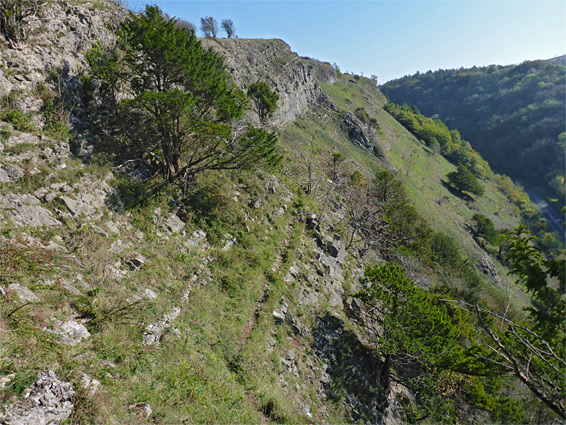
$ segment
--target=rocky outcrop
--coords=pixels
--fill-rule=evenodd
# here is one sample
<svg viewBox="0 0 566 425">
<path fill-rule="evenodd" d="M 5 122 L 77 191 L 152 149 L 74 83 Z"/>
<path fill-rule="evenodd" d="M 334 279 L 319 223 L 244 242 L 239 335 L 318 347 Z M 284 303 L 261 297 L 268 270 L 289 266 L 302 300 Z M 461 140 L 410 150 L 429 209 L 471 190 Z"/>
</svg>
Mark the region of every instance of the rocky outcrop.
<svg viewBox="0 0 566 425">
<path fill-rule="evenodd" d="M 32 195 L 7 194 L 4 196 L 0 195 L 0 220 L 3 216 L 19 226 L 30 226 L 34 227 L 41 226 L 58 226 L 62 224 L 56 219 L 52 215 L 49 211 L 40 205 L 40 200 Z"/>
<path fill-rule="evenodd" d="M 16 182 L 20 180 L 24 176 L 24 172 L 19 166 L 10 164 L 3 167 L 0 163 L 0 183 L 9 182 Z"/>
<path fill-rule="evenodd" d="M 113 1 L 99 2 L 86 2 L 79 4 L 60 0 L 45 3 L 39 14 L 40 18 L 31 32 L 26 43 L 16 46 L 19 48 L 4 48 L 0 50 L 0 95 L 7 96 L 14 90 L 18 93 L 14 106 L 26 112 L 38 112 L 43 105 L 42 98 L 32 95 L 38 84 L 48 83 L 48 79 L 54 72 L 63 76 L 76 75 L 79 69 L 86 69 L 87 65 L 83 54 L 99 40 L 103 43 L 110 43 L 114 37 L 108 29 L 108 25 L 113 26 L 127 15 L 127 10 L 117 7 Z M 10 43 L 0 34 L 0 45 L 11 47 Z"/>
<path fill-rule="evenodd" d="M 485 276 L 494 280 L 497 284 L 501 284 L 501 281 L 494 263 L 488 255 L 483 255 L 485 256 L 481 259 L 480 266 L 481 270 Z"/>
<path fill-rule="evenodd" d="M 369 423 L 381 423 L 383 412 L 387 404 L 387 394 L 379 387 L 380 377 L 379 373 L 381 362 L 358 338 L 353 332 L 346 330 L 344 322 L 339 318 L 329 315 L 318 319 L 317 327 L 313 331 L 314 343 L 313 350 L 316 356 L 324 362 L 322 377 L 324 392 L 327 397 L 339 399 L 344 396 L 350 418 L 354 422 Z"/>
<path fill-rule="evenodd" d="M 145 218 L 155 225 L 142 232 L 110 183 L 111 173 L 93 173 L 72 159 L 68 142 L 41 135 L 44 124 L 40 112 L 44 105 L 36 87 L 53 83 L 68 86 L 70 97 L 80 92 L 79 67 L 86 67 L 82 54 L 98 38 L 110 43 L 112 37 L 104 27 L 126 13 L 110 6 L 94 10 L 93 4 L 71 5 L 55 1 L 45 24 L 46 36 L 19 49 L 6 49 L 0 52 L 0 63 L 16 73 L 0 72 L 0 92 L 15 98 L 15 106 L 34 118 L 35 130 L 18 131 L 5 122 L 7 136 L 0 145 L 0 183 L 3 190 L 0 194 L 0 224 L 16 225 L 18 231 L 27 232 L 27 227 L 58 226 L 62 228 L 31 229 L 44 239 L 61 232 L 54 249 L 69 262 L 77 261 L 69 270 L 85 272 L 85 282 L 80 275 L 59 278 L 57 269 L 42 285 L 25 286 L 13 283 L 5 291 L 21 305 L 27 303 L 48 304 L 51 290 L 42 287 L 53 286 L 67 298 L 57 306 L 56 316 L 41 324 L 40 330 L 67 347 L 58 347 L 68 353 L 81 352 L 84 363 L 99 345 L 101 336 L 85 317 L 72 312 L 74 300 L 90 299 L 94 308 L 113 297 L 111 305 L 147 313 L 135 318 L 137 327 L 145 325 L 142 337 L 146 353 L 167 350 L 171 338 L 180 337 L 183 323 L 186 342 L 192 330 L 187 326 L 193 290 L 211 284 L 219 263 L 244 246 L 242 242 L 252 234 L 259 245 L 291 214 L 297 217 L 288 224 L 284 247 L 265 276 L 264 294 L 254 307 L 238 341 L 239 351 L 248 338 L 263 325 L 263 312 L 272 320 L 275 327 L 288 328 L 284 351 L 271 336 L 266 342 L 281 366 L 279 389 L 295 396 L 300 416 L 310 423 L 325 419 L 325 399 L 343 399 L 342 408 L 353 422 L 380 423 L 389 397 L 379 389 L 379 359 L 368 348 L 369 344 L 353 332 L 351 311 L 357 305 L 352 293 L 356 291 L 363 266 L 358 258 L 350 257 L 338 233 L 313 214 L 306 217 L 306 235 L 293 230 L 306 212 L 293 209 L 294 193 L 273 175 L 265 176 L 263 189 L 226 193 L 246 211 L 241 233 L 225 233 L 218 247 L 210 247 L 206 233 L 195 229 L 177 203 L 163 203 Z M 337 75 L 331 65 L 296 55 L 282 40 L 203 39 L 203 44 L 221 53 L 235 82 L 245 90 L 251 83 L 264 79 L 280 96 L 279 108 L 269 124 L 282 125 L 291 122 L 312 107 L 338 109 L 323 94 L 321 83 L 333 84 Z M 58 380 L 54 372 L 45 372 L 23 400 L 7 409 L 0 422 L 10 424 L 60 423 L 71 415 L 73 390 L 69 383 Z M 88 157 L 97 138 L 86 127 L 88 112 L 77 95 L 69 119 L 77 131 L 74 155 Z M 342 128 L 354 143 L 373 150 L 362 123 L 352 114 L 347 114 Z M 135 403 L 126 408 L 134 416 L 146 421 L 153 413 L 149 403 Z M 91 376 L 82 373 L 79 387 L 92 397 L 102 384 Z M 73 237 L 85 237 L 85 247 L 101 248 L 93 263 L 80 262 L 91 254 L 82 245 L 75 249 Z M 166 253 L 175 253 L 187 260 L 181 271 L 166 267 Z M 277 295 L 279 275 L 285 283 L 284 297 L 272 302 L 269 298 L 272 285 Z M 135 180 L 143 180 L 153 174 L 140 166 L 129 174 Z M 30 192 L 23 195 L 23 184 L 35 172 L 41 173 Z M 138 280 L 134 277 L 156 265 L 155 278 Z M 176 243 L 175 250 L 158 252 L 161 242 Z M 401 418 L 393 406 L 390 417 Z M 129 377 L 115 373 L 117 380 Z M 179 292 L 172 298 L 170 288 Z M 290 255 L 297 245 L 296 256 Z M 98 7 L 107 4 L 97 0 Z"/>
<path fill-rule="evenodd" d="M 351 111 L 344 114 L 341 127 L 351 141 L 361 147 L 368 150 L 377 157 L 383 157 L 383 153 L 379 149 L 377 144 L 370 144 L 371 138 L 366 130 L 366 128 L 356 116 Z"/>
<path fill-rule="evenodd" d="M 7 425 L 53 425 L 58 424 L 68 418 L 72 412 L 73 408 L 72 399 L 75 393 L 70 383 L 63 381 L 52 371 L 41 372 L 35 383 L 30 387 L 22 400 L 17 402 L 8 408 L 3 415 L 0 415 L 0 422 Z"/>
<path fill-rule="evenodd" d="M 319 84 L 319 80 L 331 83 L 336 80 L 336 73 L 330 64 L 324 63 L 301 57 L 291 51 L 290 46 L 281 40 L 275 39 L 270 40 L 258 39 L 202 39 L 204 48 L 212 48 L 224 58 L 226 66 L 235 83 L 246 90 L 249 85 L 259 80 L 266 81 L 279 96 L 278 108 L 273 117 L 271 123 L 278 126 L 293 121 L 308 109 L 309 105 L 331 103 L 324 94 Z M 257 121 L 257 117 L 251 117 Z"/>
<path fill-rule="evenodd" d="M 16 295 L 23 301 L 28 302 L 35 302 L 40 300 L 35 293 L 28 288 L 17 283 L 8 285 L 8 293 Z"/>
</svg>

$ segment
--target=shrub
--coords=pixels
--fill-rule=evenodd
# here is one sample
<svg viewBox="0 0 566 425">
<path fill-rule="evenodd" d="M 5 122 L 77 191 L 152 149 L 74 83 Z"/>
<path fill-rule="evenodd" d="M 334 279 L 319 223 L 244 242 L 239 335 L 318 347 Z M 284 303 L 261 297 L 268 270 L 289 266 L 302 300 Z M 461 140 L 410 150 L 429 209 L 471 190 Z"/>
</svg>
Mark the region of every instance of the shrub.
<svg viewBox="0 0 566 425">
<path fill-rule="evenodd" d="M 259 117 L 261 122 L 265 124 L 268 118 L 272 116 L 277 107 L 277 103 L 279 99 L 279 95 L 275 92 L 272 92 L 269 86 L 264 80 L 260 82 L 257 82 L 250 85 L 247 92 L 248 97 L 252 100 L 255 110 Z"/>
<path fill-rule="evenodd" d="M 484 215 L 478 213 L 473 215 L 472 220 L 473 220 L 472 229 L 475 237 L 480 237 L 484 238 L 487 242 L 492 243 L 496 243 L 498 237 L 498 233 L 492 221 Z"/>
<path fill-rule="evenodd" d="M 18 109 L 12 109 L 4 111 L 0 114 L 0 119 L 9 122 L 16 130 L 21 131 L 33 131 L 34 127 L 31 118 L 22 111 Z"/>
<path fill-rule="evenodd" d="M 193 33 L 177 27 L 176 21 L 169 19 L 157 6 L 147 6 L 145 12 L 138 15 L 131 14 L 129 19 L 122 24 L 117 47 L 107 51 L 97 44 L 86 56 L 95 77 L 103 81 L 103 85 L 110 94 L 108 105 L 114 112 L 105 123 L 112 128 L 106 133 L 121 133 L 124 153 L 139 158 L 145 155 L 160 165 L 163 177 L 170 183 L 184 181 L 198 173 L 212 169 L 252 168 L 264 164 L 272 164 L 280 159 L 276 151 L 277 135 L 248 125 L 236 127 L 235 123 L 243 116 L 247 101 L 244 93 L 228 80 L 222 58 L 211 50 L 206 51 Z M 127 91 L 127 96 L 118 96 L 118 85 Z"/>
<path fill-rule="evenodd" d="M 447 179 L 450 184 L 455 187 L 458 191 L 463 192 L 468 192 L 479 196 L 483 196 L 484 190 L 480 183 L 473 173 L 466 167 L 462 165 L 459 165 L 456 171 L 452 172 L 447 175 Z"/>
<path fill-rule="evenodd" d="M 32 26 L 30 21 L 37 13 L 43 5 L 42 2 L 35 0 L 3 0 L 0 3 L 0 32 L 10 41 L 17 43 L 26 41 Z"/>
<path fill-rule="evenodd" d="M 457 245 L 451 237 L 445 234 L 436 231 L 431 237 L 430 241 L 433 261 L 454 268 L 458 267 L 463 262 L 459 252 Z"/>
</svg>

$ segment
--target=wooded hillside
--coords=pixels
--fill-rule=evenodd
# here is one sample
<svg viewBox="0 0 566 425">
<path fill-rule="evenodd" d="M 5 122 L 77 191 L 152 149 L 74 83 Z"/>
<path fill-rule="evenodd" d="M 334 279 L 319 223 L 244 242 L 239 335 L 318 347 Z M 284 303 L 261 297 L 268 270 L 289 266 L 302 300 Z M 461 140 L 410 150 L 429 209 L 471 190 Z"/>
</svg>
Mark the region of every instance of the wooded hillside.
<svg viewBox="0 0 566 425">
<path fill-rule="evenodd" d="M 423 74 L 419 73 L 386 83 L 379 88 L 395 103 L 415 105 L 427 116 L 438 115 L 451 129 L 457 128 L 465 139 L 488 160 L 495 171 L 509 175 L 527 185 L 536 187 L 544 192 L 547 198 L 557 197 L 563 200 L 565 195 L 564 174 L 564 151 L 566 142 L 565 123 L 566 67 L 546 61 L 533 61 L 514 66 L 491 66 L 478 68 L 430 71 Z"/>
</svg>

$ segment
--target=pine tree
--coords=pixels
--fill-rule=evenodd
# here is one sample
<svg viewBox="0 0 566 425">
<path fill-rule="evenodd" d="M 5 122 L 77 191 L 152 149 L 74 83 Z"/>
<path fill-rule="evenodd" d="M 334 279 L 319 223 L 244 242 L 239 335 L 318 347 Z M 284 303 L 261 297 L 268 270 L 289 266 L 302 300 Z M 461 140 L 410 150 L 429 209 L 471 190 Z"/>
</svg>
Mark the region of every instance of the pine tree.
<svg viewBox="0 0 566 425">
<path fill-rule="evenodd" d="M 472 315 L 451 305 L 449 295 L 442 290 L 430 291 L 418 288 L 401 267 L 387 263 L 383 265 L 366 269 L 363 282 L 366 288 L 356 295 L 365 303 L 363 320 L 368 328 L 364 334 L 374 336 L 374 346 L 382 360 L 378 366 L 380 373 L 379 384 L 387 395 L 391 381 L 403 382 L 415 395 L 413 406 L 406 406 L 407 422 L 418 422 L 425 418 L 434 423 L 446 419 L 441 410 L 453 411 L 455 405 L 465 403 L 488 411 L 496 417 L 501 417 L 510 422 L 520 422 L 520 417 L 513 410 L 512 401 L 498 393 L 501 372 L 498 365 L 484 361 L 490 350 L 477 344 L 479 336 Z M 446 386 L 452 386 L 451 391 L 445 391 Z"/>
<path fill-rule="evenodd" d="M 492 243 L 496 243 L 498 235 L 498 233 L 492 221 L 487 217 L 482 214 L 477 213 L 473 215 L 472 219 L 473 221 L 472 230 L 476 238 L 480 237 L 484 238 L 487 242 Z"/>
<path fill-rule="evenodd" d="M 271 91 L 269 86 L 266 82 L 262 81 L 260 82 L 256 82 L 250 85 L 247 92 L 248 97 L 252 100 L 255 110 L 259 117 L 261 122 L 265 124 L 268 118 L 272 116 L 277 107 L 277 103 L 279 99 L 279 95 L 275 92 Z"/>
<path fill-rule="evenodd" d="M 233 126 L 241 118 L 248 103 L 244 93 L 229 81 L 221 57 L 211 50 L 205 51 L 192 31 L 187 32 L 163 14 L 157 6 L 147 6 L 144 13 L 138 15 L 132 14 L 120 28 L 118 46 L 109 52 L 98 47 L 89 52 L 88 59 L 95 76 L 104 81 L 111 91 L 116 113 L 114 123 L 122 132 L 125 150 L 131 155 L 138 157 L 147 156 L 161 166 L 163 176 L 169 183 L 209 169 L 232 169 L 276 162 L 278 156 L 276 152 L 277 136 L 248 125 Z"/>
</svg>

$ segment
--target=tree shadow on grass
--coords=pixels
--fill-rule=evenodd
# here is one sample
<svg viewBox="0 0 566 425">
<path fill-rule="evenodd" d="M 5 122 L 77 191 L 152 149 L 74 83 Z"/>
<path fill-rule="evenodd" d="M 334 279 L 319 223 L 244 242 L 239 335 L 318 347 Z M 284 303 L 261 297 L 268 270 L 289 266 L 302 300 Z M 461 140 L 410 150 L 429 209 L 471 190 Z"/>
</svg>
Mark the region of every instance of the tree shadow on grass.
<svg viewBox="0 0 566 425">
<path fill-rule="evenodd" d="M 112 185 L 118 192 L 123 205 L 124 210 L 129 211 L 139 208 L 145 208 L 150 202 L 152 200 L 169 189 L 171 185 L 169 185 L 161 179 L 152 178 L 145 180 L 140 180 L 133 178 L 128 174 L 124 174 L 115 180 L 117 181 Z"/>
<path fill-rule="evenodd" d="M 465 201 L 466 202 L 473 202 L 474 198 L 467 193 L 459 190 L 455 188 L 444 180 L 441 180 L 441 184 L 453 195 Z"/>
</svg>

